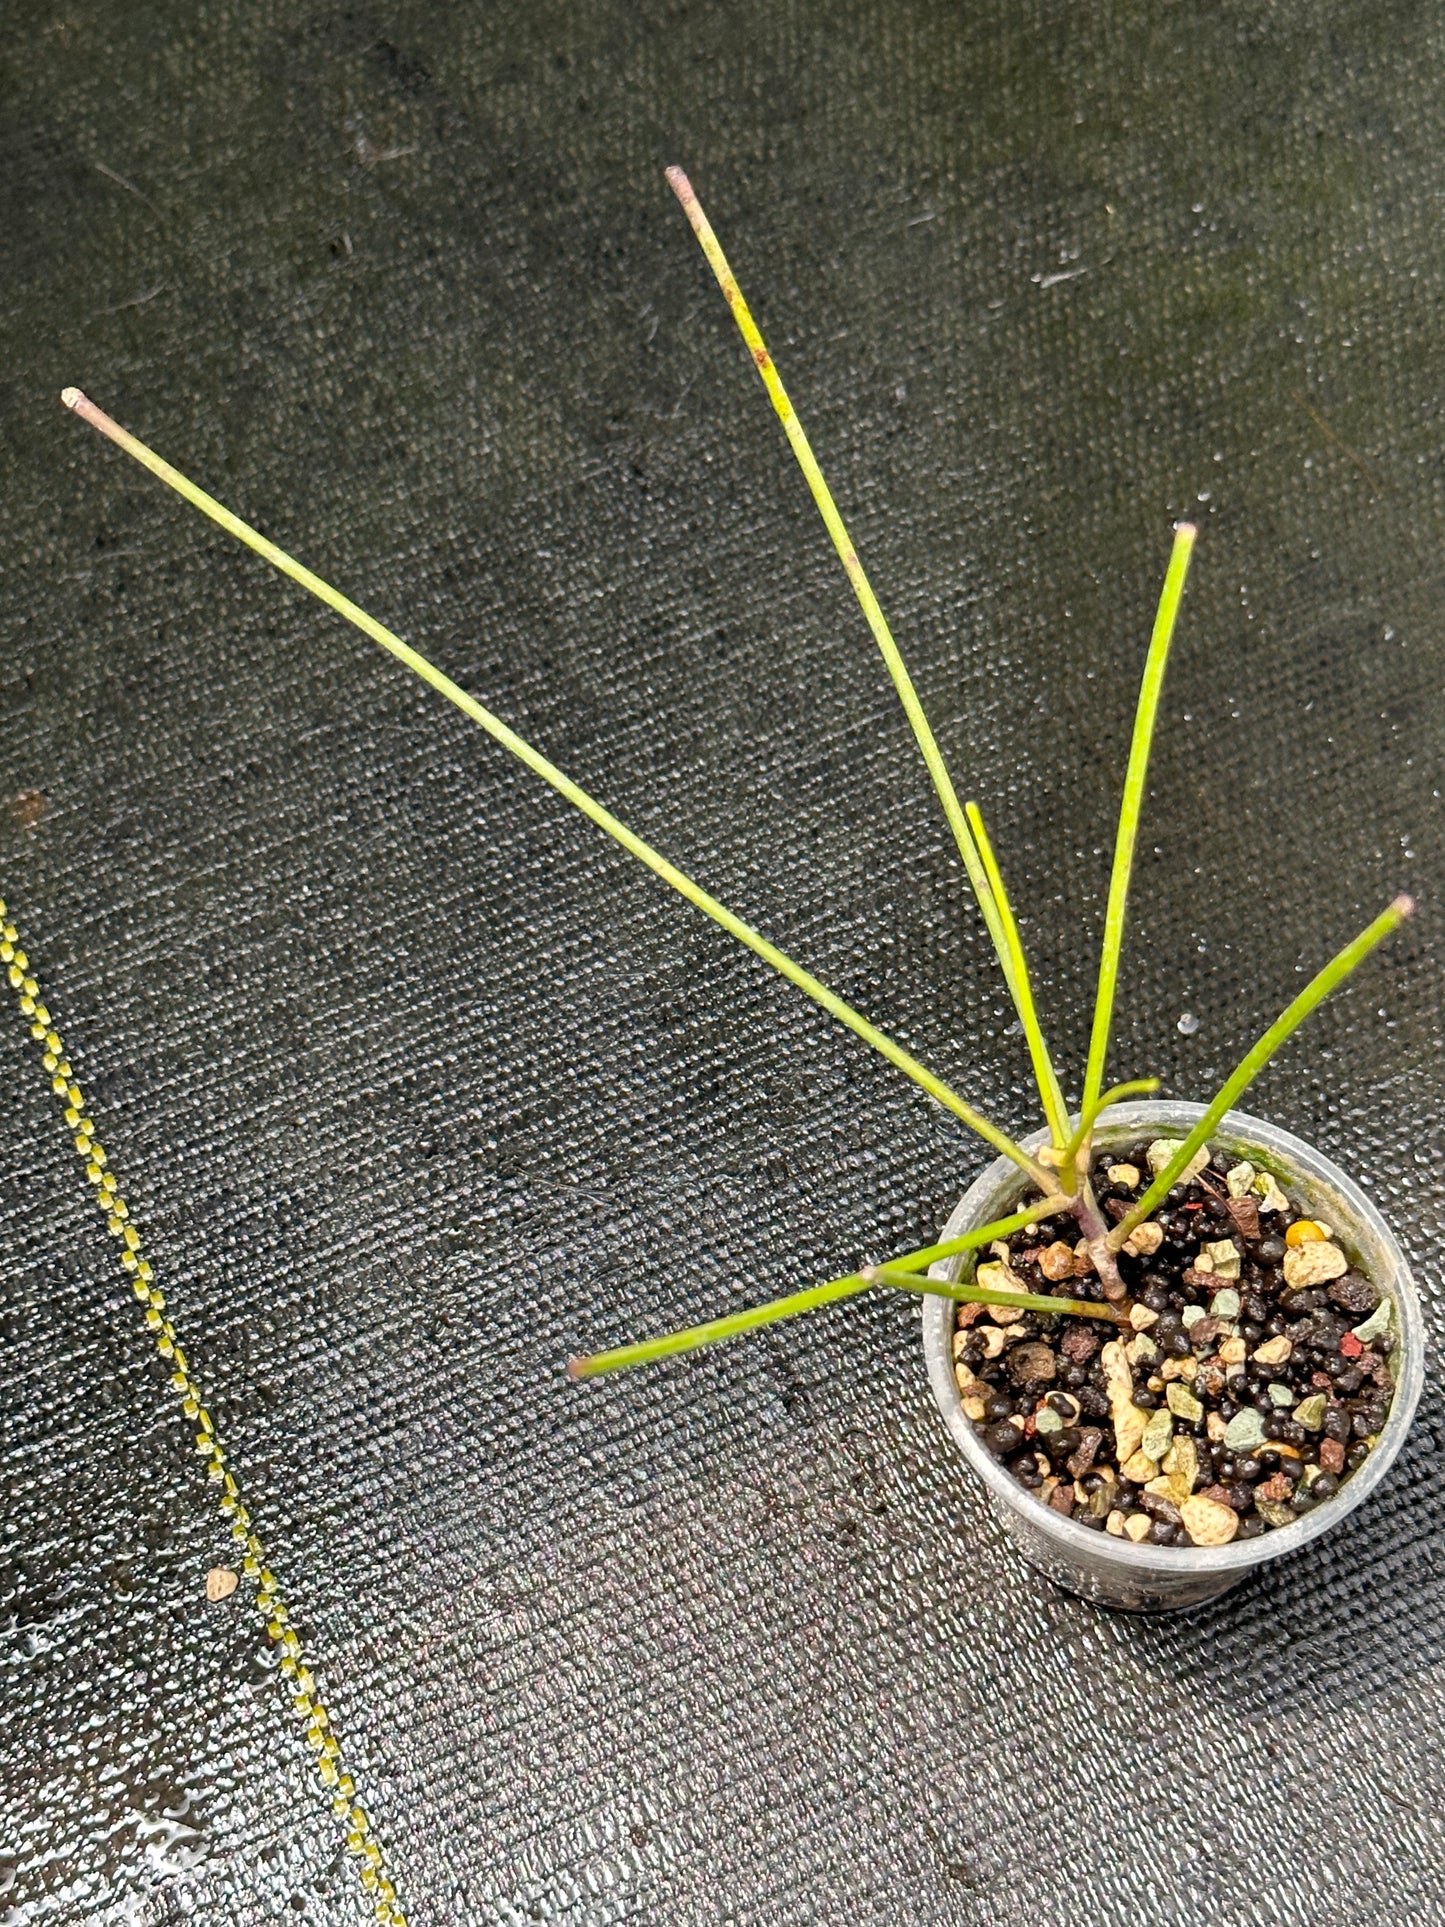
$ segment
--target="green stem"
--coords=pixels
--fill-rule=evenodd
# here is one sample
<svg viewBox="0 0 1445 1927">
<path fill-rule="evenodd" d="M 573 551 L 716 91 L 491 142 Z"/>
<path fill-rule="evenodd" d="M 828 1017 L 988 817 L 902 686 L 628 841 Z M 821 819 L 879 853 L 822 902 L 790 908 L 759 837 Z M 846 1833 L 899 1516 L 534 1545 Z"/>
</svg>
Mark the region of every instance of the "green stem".
<svg viewBox="0 0 1445 1927">
<path fill-rule="evenodd" d="M 446 698 L 650 870 L 887 1059 L 1002 1154 L 1008 1156 L 1044 1190 L 1058 1189 L 1057 1181 L 1015 1143 L 905 1050 L 658 853 L 510 728 L 387 628 L 229 511 L 111 419 L 77 389 L 66 388 L 61 400 L 196 508 L 375 641 Z"/>
<path fill-rule="evenodd" d="M 1287 1039 L 1316 1006 L 1413 912 L 1414 904 L 1408 895 L 1400 895 L 1313 978 L 1240 1061 L 1162 1171 L 1110 1234 L 1109 1243 L 1116 1251 L 1170 1190 L 1197 1150 L 1205 1144 L 1219 1121 Z"/>
<path fill-rule="evenodd" d="M 1116 1323 L 1127 1322 L 1125 1316 L 1110 1305 L 1096 1302 L 1006 1291 L 972 1285 L 958 1285 L 888 1266 L 869 1268 L 870 1280 L 922 1295 L 942 1296 L 960 1303 L 979 1303 L 1042 1312 L 1108 1319 Z"/>
<path fill-rule="evenodd" d="M 910 675 L 771 356 L 722 249 L 682 168 L 669 167 L 664 172 L 710 265 L 775 410 L 830 537 L 839 556 L 905 712 L 944 811 L 1021 1021 L 1024 1017 L 1024 988 L 1016 973 L 984 865 Z M 1047 1111 L 1057 1085 L 1041 1078 L 1040 1095 Z"/>
<path fill-rule="evenodd" d="M 1036 1012 L 1029 969 L 1014 914 L 978 803 L 971 801 L 966 806 L 966 817 L 977 847 L 994 902 L 1017 989 L 1015 1000 L 1054 1144 L 1062 1147 L 1069 1131 L 1067 1111 L 1047 1045 Z"/>
<path fill-rule="evenodd" d="M 1069 1169 L 1084 1144 L 1091 1136 L 1099 1115 L 1111 1105 L 1127 1097 L 1153 1095 L 1160 1087 L 1160 1079 L 1151 1078 L 1131 1081 L 1112 1087 L 1097 1098 L 1092 1108 L 1082 1114 L 1078 1125 L 1068 1142 L 1060 1169 L 1066 1183 Z"/>
<path fill-rule="evenodd" d="M 1155 620 L 1136 709 L 1117 832 L 1106 914 L 1095 1006 L 1081 1110 L 1086 1114 L 1096 1103 L 1105 1070 L 1136 839 L 1159 700 L 1169 652 L 1197 531 L 1191 523 L 1178 525 Z"/>
<path fill-rule="evenodd" d="M 875 1281 L 861 1271 L 721 1318 L 648 1340 L 570 1360 L 567 1368 L 570 1378 L 582 1379 L 650 1363 L 728 1340 L 867 1291 Z M 1008 1236 L 1060 1208 L 1060 1199 L 1043 1199 L 1005 1218 L 945 1242 L 913 1251 L 896 1262 L 901 1265 L 927 1265 Z"/>
</svg>

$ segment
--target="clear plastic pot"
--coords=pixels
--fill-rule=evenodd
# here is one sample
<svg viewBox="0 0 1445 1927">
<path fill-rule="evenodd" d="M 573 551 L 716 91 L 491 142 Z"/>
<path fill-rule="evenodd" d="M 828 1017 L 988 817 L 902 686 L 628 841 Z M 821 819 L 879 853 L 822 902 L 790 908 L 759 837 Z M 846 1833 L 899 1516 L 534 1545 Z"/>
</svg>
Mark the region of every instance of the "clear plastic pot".
<svg viewBox="0 0 1445 1927">
<path fill-rule="evenodd" d="M 1238 1112 L 1229 1112 L 1211 1138 L 1211 1149 L 1246 1159 L 1275 1175 L 1294 1203 L 1328 1223 L 1354 1265 L 1393 1301 L 1396 1348 L 1390 1361 L 1396 1384 L 1388 1418 L 1374 1451 L 1333 1497 L 1288 1526 L 1219 1548 L 1150 1546 L 1090 1530 L 1052 1510 L 1018 1484 L 981 1444 L 961 1404 L 951 1357 L 956 1305 L 938 1297 L 923 1301 L 923 1342 L 930 1384 L 946 1425 L 972 1469 L 988 1488 L 1015 1548 L 1030 1564 L 1067 1589 L 1091 1601 L 1127 1611 L 1161 1611 L 1193 1606 L 1225 1592 L 1254 1568 L 1287 1555 L 1333 1529 L 1374 1491 L 1395 1459 L 1413 1417 L 1423 1383 L 1424 1331 L 1416 1290 L 1403 1254 L 1380 1214 L 1354 1183 L 1318 1152 L 1278 1127 Z M 1095 1149 L 1122 1148 L 1159 1135 L 1182 1137 L 1202 1114 L 1203 1106 L 1184 1102 L 1150 1101 L 1116 1106 L 1104 1113 L 1094 1134 Z M 1030 1187 L 1011 1160 L 1000 1158 L 968 1189 L 940 1237 L 946 1240 L 1010 1212 Z M 934 1275 L 956 1282 L 965 1261 L 961 1256 L 934 1266 Z M 1025 1142 L 1030 1150 L 1048 1141 L 1042 1132 Z"/>
</svg>

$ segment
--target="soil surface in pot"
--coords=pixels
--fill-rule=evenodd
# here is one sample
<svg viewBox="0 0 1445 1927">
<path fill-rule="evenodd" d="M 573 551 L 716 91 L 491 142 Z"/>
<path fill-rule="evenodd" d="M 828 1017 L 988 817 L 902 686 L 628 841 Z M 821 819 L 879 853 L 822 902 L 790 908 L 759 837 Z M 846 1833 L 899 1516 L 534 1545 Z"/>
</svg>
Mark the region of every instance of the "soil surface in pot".
<svg viewBox="0 0 1445 1927">
<path fill-rule="evenodd" d="M 1130 1324 L 998 1307 L 960 1305 L 952 1344 L 963 1406 L 985 1446 L 1039 1501 L 1093 1529 L 1153 1545 L 1218 1546 L 1278 1529 L 1333 1498 L 1378 1441 L 1394 1390 L 1389 1360 L 1397 1342 L 1389 1300 L 1349 1263 L 1330 1226 L 1299 1212 L 1274 1177 L 1247 1163 L 1201 1150 L 1189 1177 L 1133 1235 L 1119 1262 L 1131 1299 Z M 977 1282 L 1007 1289 L 1103 1301 L 1103 1293 L 1073 1219 L 1061 1214 L 997 1242 L 977 1270 Z M 1104 1214 L 1120 1221 L 1179 1141 L 1153 1140 L 1097 1157 L 1091 1172 Z"/>
</svg>

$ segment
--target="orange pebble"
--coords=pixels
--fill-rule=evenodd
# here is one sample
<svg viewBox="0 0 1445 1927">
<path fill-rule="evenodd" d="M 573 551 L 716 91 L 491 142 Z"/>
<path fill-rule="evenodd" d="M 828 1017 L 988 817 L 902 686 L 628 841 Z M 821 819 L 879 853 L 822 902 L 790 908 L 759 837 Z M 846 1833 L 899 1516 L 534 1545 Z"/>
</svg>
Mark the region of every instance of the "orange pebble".
<svg viewBox="0 0 1445 1927">
<path fill-rule="evenodd" d="M 1285 1233 L 1286 1245 L 1296 1247 L 1305 1243 L 1326 1240 L 1327 1234 L 1323 1227 L 1316 1222 L 1306 1219 L 1299 1219 L 1290 1224 Z"/>
</svg>

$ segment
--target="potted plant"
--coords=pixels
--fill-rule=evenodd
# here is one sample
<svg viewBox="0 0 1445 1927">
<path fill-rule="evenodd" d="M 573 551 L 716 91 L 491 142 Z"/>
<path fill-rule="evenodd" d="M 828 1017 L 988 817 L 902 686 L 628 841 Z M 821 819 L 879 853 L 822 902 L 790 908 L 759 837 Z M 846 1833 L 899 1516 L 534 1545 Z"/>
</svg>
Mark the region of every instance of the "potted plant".
<svg viewBox="0 0 1445 1927">
<path fill-rule="evenodd" d="M 1231 1584 L 1246 1568 L 1324 1531 L 1382 1477 L 1408 1426 L 1421 1381 L 1421 1325 L 1408 1270 L 1387 1229 L 1349 1180 L 1299 1142 L 1232 1109 L 1239 1097 L 1308 1014 L 1411 912 L 1400 896 L 1324 966 L 1260 1037 L 1206 1106 L 1144 1104 L 1158 1080 L 1104 1081 L 1136 837 L 1160 693 L 1197 531 L 1178 526 L 1144 668 L 1122 796 L 1084 1085 L 1076 1111 L 1067 1106 L 1039 1019 L 1019 931 L 979 807 L 960 802 L 901 656 L 754 319 L 685 175 L 667 174 L 717 278 L 847 572 L 933 780 L 1025 1036 L 1045 1122 L 1042 1131 L 1018 1141 L 643 840 L 491 712 L 373 618 L 245 524 L 71 388 L 61 399 L 178 493 L 409 666 L 663 880 L 896 1066 L 994 1148 L 999 1160 L 968 1192 L 939 1242 L 746 1311 L 571 1362 L 579 1380 L 687 1352 L 879 1287 L 921 1295 L 929 1376 L 948 1427 L 994 1495 L 1021 1550 L 1064 1582 L 1114 1605 L 1154 1607 L 1188 1603 Z"/>
</svg>

